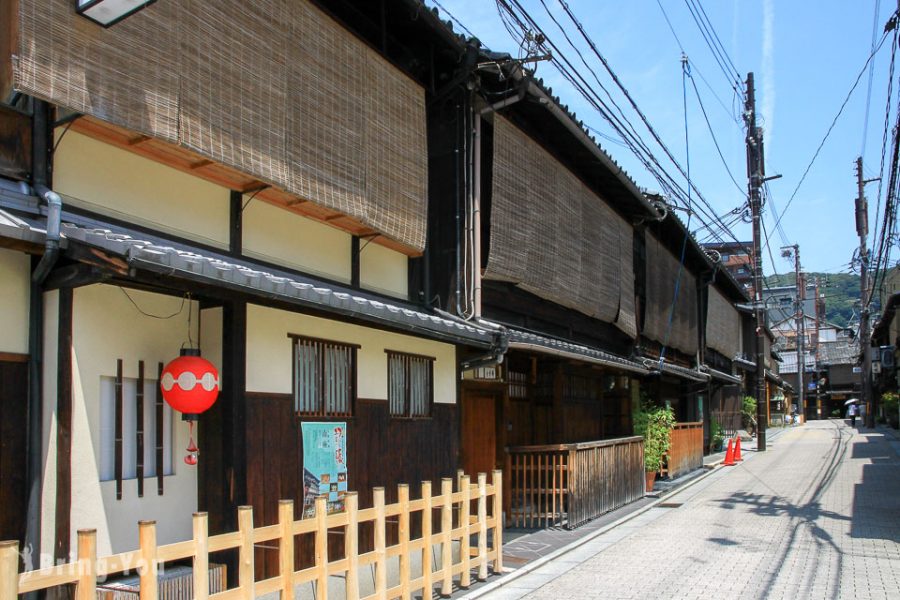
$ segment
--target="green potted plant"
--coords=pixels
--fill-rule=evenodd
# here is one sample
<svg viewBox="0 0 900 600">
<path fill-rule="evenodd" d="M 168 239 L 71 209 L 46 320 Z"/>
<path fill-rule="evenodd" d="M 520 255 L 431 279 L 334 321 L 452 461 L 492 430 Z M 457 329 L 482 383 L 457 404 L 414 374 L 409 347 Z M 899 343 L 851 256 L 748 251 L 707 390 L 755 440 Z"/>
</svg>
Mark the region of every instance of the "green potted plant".
<svg viewBox="0 0 900 600">
<path fill-rule="evenodd" d="M 882 406 L 885 418 L 892 428 L 900 428 L 900 397 L 897 393 L 891 392 L 884 392 L 881 397 Z"/>
<path fill-rule="evenodd" d="M 721 451 L 725 438 L 724 429 L 717 421 L 711 421 L 710 426 L 710 439 L 711 451 L 716 452 Z"/>
<path fill-rule="evenodd" d="M 651 491 L 657 474 L 660 470 L 671 440 L 671 432 L 674 427 L 675 421 L 674 413 L 671 407 L 663 407 L 654 405 L 651 401 L 644 399 L 634 417 L 634 423 L 635 435 L 641 435 L 644 439 L 644 465 L 646 474 L 647 492 Z"/>
</svg>

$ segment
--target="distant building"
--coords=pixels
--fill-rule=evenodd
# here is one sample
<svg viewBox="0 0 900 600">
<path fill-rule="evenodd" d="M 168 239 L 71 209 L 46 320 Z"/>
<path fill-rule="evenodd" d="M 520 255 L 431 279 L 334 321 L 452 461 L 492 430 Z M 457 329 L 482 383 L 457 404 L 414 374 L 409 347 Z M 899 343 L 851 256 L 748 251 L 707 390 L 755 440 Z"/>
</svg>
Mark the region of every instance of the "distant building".
<svg viewBox="0 0 900 600">
<path fill-rule="evenodd" d="M 749 295 L 753 298 L 753 279 L 751 250 L 752 242 L 727 242 L 702 244 L 706 250 L 718 252 L 721 258 L 721 264 L 745 289 Z"/>
</svg>

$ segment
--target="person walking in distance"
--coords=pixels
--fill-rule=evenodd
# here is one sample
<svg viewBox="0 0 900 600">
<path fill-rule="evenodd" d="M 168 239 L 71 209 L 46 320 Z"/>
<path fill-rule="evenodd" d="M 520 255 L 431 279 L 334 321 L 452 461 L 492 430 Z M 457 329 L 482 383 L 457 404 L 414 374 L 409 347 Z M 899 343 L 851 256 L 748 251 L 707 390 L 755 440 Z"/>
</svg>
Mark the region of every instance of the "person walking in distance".
<svg viewBox="0 0 900 600">
<path fill-rule="evenodd" d="M 850 419 L 851 423 L 851 427 L 855 427 L 855 424 L 858 413 L 858 408 L 857 404 L 853 403 L 854 404 L 850 404 L 848 409 L 847 414 Z"/>
</svg>

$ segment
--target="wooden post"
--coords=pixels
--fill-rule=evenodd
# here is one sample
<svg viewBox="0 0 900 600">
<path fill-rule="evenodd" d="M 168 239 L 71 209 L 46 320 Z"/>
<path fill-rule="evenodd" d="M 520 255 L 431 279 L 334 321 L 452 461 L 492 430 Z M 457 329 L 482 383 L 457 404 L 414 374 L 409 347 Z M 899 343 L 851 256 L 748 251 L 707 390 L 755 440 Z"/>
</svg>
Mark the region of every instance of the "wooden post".
<svg viewBox="0 0 900 600">
<path fill-rule="evenodd" d="M 452 592 L 452 539 L 451 535 L 453 510 L 452 495 L 453 480 L 450 478 L 443 478 L 441 486 L 442 499 L 441 520 L 441 545 L 442 570 L 443 574 L 442 578 L 441 591 L 441 596 L 450 596 Z"/>
<path fill-rule="evenodd" d="M 240 595 L 246 600 L 253 600 L 255 596 L 254 588 L 255 582 L 254 548 L 253 537 L 253 519 L 252 506 L 238 506 L 238 525 L 240 536 L 238 577 L 238 586 L 240 590 Z"/>
<path fill-rule="evenodd" d="M 139 537 L 141 558 L 140 563 L 140 600 L 158 600 L 157 557 L 157 546 L 156 525 L 155 521 L 139 521 Z"/>
<path fill-rule="evenodd" d="M 347 600 L 358 600 L 359 596 L 358 551 L 358 497 L 357 492 L 349 492 L 345 497 L 345 502 L 348 519 L 348 523 L 345 534 L 345 552 L 348 563 L 348 568 L 346 576 L 346 596 Z M 283 596 L 281 600 L 285 600 Z"/>
<path fill-rule="evenodd" d="M 315 565 L 317 574 L 316 585 L 316 599 L 328 599 L 328 542 L 327 538 L 328 534 L 327 521 L 327 495 L 322 494 L 315 497 L 315 516 L 316 522 L 315 545 Z"/>
<path fill-rule="evenodd" d="M 460 525 L 462 532 L 460 543 L 460 556 L 462 564 L 462 570 L 460 578 L 460 586 L 464 588 L 468 588 L 471 582 L 470 563 L 470 499 L 471 492 L 470 487 L 470 479 L 468 475 L 462 475 L 460 489 L 461 490 Z"/>
<path fill-rule="evenodd" d="M 383 487 L 377 487 L 373 489 L 373 505 L 375 510 L 374 537 L 375 567 L 375 597 L 379 600 L 385 600 L 387 587 L 386 558 L 386 527 L 385 504 L 385 492 Z"/>
<path fill-rule="evenodd" d="M 293 576 L 294 570 L 294 537 L 293 532 L 294 504 L 292 500 L 281 499 L 279 503 L 279 529 L 280 533 L 279 544 L 279 571 L 281 579 L 281 600 L 293 600 L 294 596 Z"/>
<path fill-rule="evenodd" d="M 513 481 L 514 481 L 512 465 L 513 465 L 511 452 L 507 451 L 505 461 L 505 471 L 508 475 L 508 479 L 503 480 L 504 485 L 511 486 Z M 510 493 L 501 495 L 504 501 L 502 514 L 508 519 L 506 523 L 511 524 L 511 503 L 512 493 Z M 495 475 L 498 471 L 494 471 Z M 511 488 L 507 491 L 511 492 Z"/>
<path fill-rule="evenodd" d="M 399 558 L 400 596 L 402 600 L 410 600 L 410 556 L 409 549 L 410 527 L 409 502 L 409 486 L 401 483 L 398 487 L 399 521 L 398 532 L 400 553 Z"/>
<path fill-rule="evenodd" d="M 2 541 L 0 544 L 0 600 L 17 600 L 18 592 L 18 562 L 19 558 L 17 541 Z"/>
<path fill-rule="evenodd" d="M 486 494 L 487 486 L 485 473 L 479 473 L 477 481 L 478 487 L 477 515 L 478 523 L 478 572 L 477 577 L 479 581 L 484 581 L 487 577 L 488 570 L 487 559 L 487 499 Z"/>
<path fill-rule="evenodd" d="M 96 529 L 80 529 L 77 533 L 78 573 L 76 596 L 77 600 L 96 600 L 97 557 L 96 538 Z"/>
<path fill-rule="evenodd" d="M 422 525 L 421 529 L 423 544 L 422 556 L 421 560 L 422 564 L 422 577 L 423 581 L 422 592 L 422 596 L 423 600 L 431 600 L 433 593 L 432 568 L 432 489 L 430 481 L 423 481 L 421 487 L 421 496 L 423 501 L 422 516 Z"/>
<path fill-rule="evenodd" d="M 568 481 L 568 496 L 566 504 L 567 510 L 566 518 L 567 522 L 567 527 L 571 529 L 576 521 L 575 515 L 577 514 L 580 504 L 583 500 L 580 496 L 581 488 L 581 474 L 578 468 L 577 461 L 577 451 L 573 448 L 569 448 L 568 453 L 567 473 Z M 562 524 L 562 519 L 559 523 Z"/>
<path fill-rule="evenodd" d="M 194 547 L 193 570 L 193 600 L 207 600 L 209 593 L 209 561 L 208 538 L 208 514 L 204 512 L 193 513 L 193 531 Z"/>
<path fill-rule="evenodd" d="M 495 522 L 493 536 L 493 546 L 496 551 L 496 555 L 493 566 L 493 570 L 495 574 L 501 575 L 503 571 L 502 561 L 503 551 L 503 529 L 504 525 L 503 512 L 504 502 L 505 498 L 503 492 L 503 472 L 500 470 L 494 470 L 492 474 L 492 482 L 494 489 L 493 505 L 492 509 Z"/>
</svg>

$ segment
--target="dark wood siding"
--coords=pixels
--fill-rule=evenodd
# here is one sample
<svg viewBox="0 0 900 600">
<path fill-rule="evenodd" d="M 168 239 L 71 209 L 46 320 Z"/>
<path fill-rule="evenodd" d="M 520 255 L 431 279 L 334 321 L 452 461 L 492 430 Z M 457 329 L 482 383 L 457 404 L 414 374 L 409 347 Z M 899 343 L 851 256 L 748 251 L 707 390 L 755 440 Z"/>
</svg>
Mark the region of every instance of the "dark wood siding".
<svg viewBox="0 0 900 600">
<path fill-rule="evenodd" d="M 353 418 L 332 420 L 347 422 L 347 440 L 349 488 L 359 492 L 359 508 L 370 507 L 372 503 L 371 488 L 385 486 L 387 503 L 395 501 L 397 483 L 410 483 L 411 498 L 418 498 L 420 482 L 431 479 L 438 488 L 441 477 L 454 477 L 458 466 L 458 421 L 456 405 L 435 404 L 432 418 L 411 420 L 389 418 L 387 401 L 358 399 Z M 302 503 L 301 467 L 303 463 L 300 419 L 294 414 L 292 397 L 288 394 L 264 394 L 248 393 L 246 397 L 247 433 L 247 483 L 248 503 L 254 507 L 254 525 L 261 526 L 277 523 L 279 499 L 294 499 L 296 518 Z M 261 549 L 256 555 L 258 575 L 277 573 L 278 551 Z M 306 540 L 301 540 L 298 546 L 298 568 L 307 563 L 312 547 L 306 548 Z M 371 532 L 361 530 L 360 550 L 371 548 Z M 340 553 L 342 549 L 336 543 L 333 551 Z M 317 422 L 331 419 L 302 419 Z"/>
<path fill-rule="evenodd" d="M 26 486 L 25 476 L 26 468 L 26 429 L 28 366 L 24 356 L 19 360 L 13 360 L 13 356 L 0 357 L 0 507 L 0 540 L 18 540 L 21 545 L 24 541 L 25 526 Z"/>
</svg>

